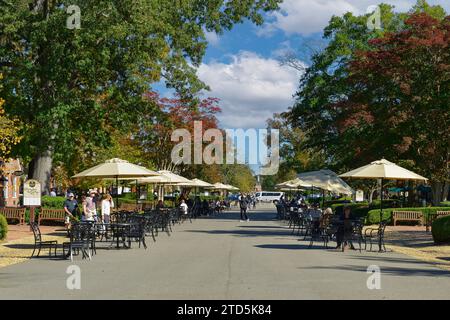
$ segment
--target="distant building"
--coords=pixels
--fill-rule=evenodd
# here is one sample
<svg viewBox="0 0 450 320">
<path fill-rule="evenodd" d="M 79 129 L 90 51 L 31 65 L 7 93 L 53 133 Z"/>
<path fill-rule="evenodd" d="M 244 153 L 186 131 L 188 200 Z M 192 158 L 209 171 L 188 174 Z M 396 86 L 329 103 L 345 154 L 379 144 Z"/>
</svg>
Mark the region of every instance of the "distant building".
<svg viewBox="0 0 450 320">
<path fill-rule="evenodd" d="M 10 159 L 5 162 L 1 163 L 0 172 L 0 206 L 15 207 L 20 206 L 20 194 L 21 182 L 20 175 L 22 174 L 23 170 L 19 160 L 17 159 Z"/>
</svg>

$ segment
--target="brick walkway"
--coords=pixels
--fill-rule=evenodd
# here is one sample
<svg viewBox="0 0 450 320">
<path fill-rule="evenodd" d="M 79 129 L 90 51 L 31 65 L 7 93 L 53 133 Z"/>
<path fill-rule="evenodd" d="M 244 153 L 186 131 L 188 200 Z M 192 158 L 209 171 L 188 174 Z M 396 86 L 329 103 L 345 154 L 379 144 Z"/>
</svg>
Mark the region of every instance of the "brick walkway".
<svg viewBox="0 0 450 320">
<path fill-rule="evenodd" d="M 28 225 L 8 225 L 8 232 L 6 242 L 12 241 L 33 236 L 33 234 Z M 65 231 L 64 226 L 40 226 L 41 233 L 44 235 L 54 235 L 62 233 Z"/>
</svg>

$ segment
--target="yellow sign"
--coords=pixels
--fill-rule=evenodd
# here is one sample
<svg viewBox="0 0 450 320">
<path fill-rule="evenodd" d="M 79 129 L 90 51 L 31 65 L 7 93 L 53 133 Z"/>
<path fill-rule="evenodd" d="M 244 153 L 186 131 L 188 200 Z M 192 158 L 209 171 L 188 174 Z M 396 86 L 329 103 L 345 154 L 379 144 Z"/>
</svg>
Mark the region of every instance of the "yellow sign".
<svg viewBox="0 0 450 320">
<path fill-rule="evenodd" d="M 26 206 L 40 206 L 41 204 L 41 184 L 36 180 L 34 180 L 30 179 L 32 180 L 27 180 L 24 185 L 23 194 L 23 205 Z"/>
</svg>

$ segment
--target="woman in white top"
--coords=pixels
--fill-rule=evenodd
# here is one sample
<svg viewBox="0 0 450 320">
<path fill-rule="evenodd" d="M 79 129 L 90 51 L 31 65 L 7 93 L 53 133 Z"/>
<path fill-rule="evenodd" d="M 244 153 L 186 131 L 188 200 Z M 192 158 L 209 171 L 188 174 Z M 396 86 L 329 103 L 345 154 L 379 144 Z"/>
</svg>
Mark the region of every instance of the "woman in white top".
<svg viewBox="0 0 450 320">
<path fill-rule="evenodd" d="M 101 204 L 101 214 L 102 222 L 108 224 L 110 223 L 110 218 L 111 210 L 114 206 L 111 195 L 107 194 L 105 196 L 104 194 Z"/>
</svg>

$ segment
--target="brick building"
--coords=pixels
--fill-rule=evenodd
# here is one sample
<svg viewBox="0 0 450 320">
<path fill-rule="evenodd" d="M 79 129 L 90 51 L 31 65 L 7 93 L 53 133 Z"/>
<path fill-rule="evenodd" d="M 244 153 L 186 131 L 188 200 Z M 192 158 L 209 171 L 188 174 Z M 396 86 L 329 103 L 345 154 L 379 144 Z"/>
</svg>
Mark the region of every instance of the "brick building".
<svg viewBox="0 0 450 320">
<path fill-rule="evenodd" d="M 0 206 L 15 207 L 20 206 L 20 195 L 21 181 L 20 177 L 23 173 L 23 169 L 18 159 L 8 159 L 7 162 L 0 162 Z"/>
</svg>

